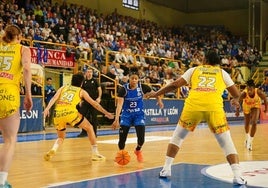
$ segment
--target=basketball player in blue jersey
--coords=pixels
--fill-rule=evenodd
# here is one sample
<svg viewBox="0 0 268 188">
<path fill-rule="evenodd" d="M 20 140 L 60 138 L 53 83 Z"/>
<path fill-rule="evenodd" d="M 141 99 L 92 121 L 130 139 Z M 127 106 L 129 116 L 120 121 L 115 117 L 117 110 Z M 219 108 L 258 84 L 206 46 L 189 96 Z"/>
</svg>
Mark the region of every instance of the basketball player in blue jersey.
<svg viewBox="0 0 268 188">
<path fill-rule="evenodd" d="M 145 137 L 145 116 L 143 106 L 143 95 L 152 91 L 151 87 L 147 85 L 139 83 L 139 79 L 138 70 L 136 67 L 131 67 L 129 75 L 129 83 L 124 84 L 118 91 L 117 100 L 117 105 L 115 119 L 112 125 L 112 128 L 115 129 L 120 125 L 119 134 L 119 140 L 118 144 L 119 150 L 124 150 L 125 146 L 126 139 L 131 126 L 135 127 L 137 138 L 137 146 L 134 152 L 136 154 L 138 162 L 143 162 L 143 157 L 141 149 L 144 143 Z M 157 97 L 159 107 L 163 109 L 163 104 L 161 98 Z"/>
</svg>

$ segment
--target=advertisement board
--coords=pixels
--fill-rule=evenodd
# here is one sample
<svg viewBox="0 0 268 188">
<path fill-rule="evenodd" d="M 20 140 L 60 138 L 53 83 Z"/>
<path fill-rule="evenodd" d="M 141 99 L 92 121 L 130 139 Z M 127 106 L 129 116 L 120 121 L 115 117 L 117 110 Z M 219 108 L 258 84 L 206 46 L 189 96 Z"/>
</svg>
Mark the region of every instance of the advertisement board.
<svg viewBox="0 0 268 188">
<path fill-rule="evenodd" d="M 21 96 L 21 100 L 20 117 L 20 122 L 19 133 L 32 132 L 38 131 L 42 131 L 43 129 L 43 113 L 42 115 L 43 109 L 43 101 L 42 97 L 33 97 L 33 107 L 31 111 L 27 113 L 26 110 L 23 109 L 23 104 L 24 96 Z"/>
<path fill-rule="evenodd" d="M 163 100 L 164 104 L 164 108 L 160 109 L 157 104 L 157 100 L 153 99 L 144 100 L 144 105 L 145 117 L 146 125 L 166 125 L 177 124 L 179 118 L 183 108 L 184 104 L 184 100 L 172 99 Z M 42 111 L 43 113 L 42 102 L 42 97 L 33 97 L 33 109 L 27 114 L 25 110 L 23 110 L 23 95 L 21 98 L 21 107 L 20 111 L 21 117 L 21 122 L 19 132 L 26 132 L 43 131 L 43 116 Z M 244 119 L 242 111 L 239 117 L 235 117 L 235 112 L 231 106 L 229 101 L 224 101 L 224 107 L 226 115 L 228 121 L 238 121 Z"/>
</svg>

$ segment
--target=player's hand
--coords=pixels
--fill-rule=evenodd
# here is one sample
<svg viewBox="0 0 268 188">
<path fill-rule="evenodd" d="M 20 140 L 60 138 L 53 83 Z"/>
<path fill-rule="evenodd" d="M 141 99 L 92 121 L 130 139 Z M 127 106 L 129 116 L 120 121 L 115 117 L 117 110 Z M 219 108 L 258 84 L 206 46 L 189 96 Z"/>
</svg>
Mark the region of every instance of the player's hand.
<svg viewBox="0 0 268 188">
<path fill-rule="evenodd" d="M 109 113 L 105 115 L 108 119 L 114 119 L 114 115 L 111 113 Z"/>
<path fill-rule="evenodd" d="M 235 113 L 235 116 L 238 117 L 240 113 L 238 109 Z"/>
<path fill-rule="evenodd" d="M 151 98 L 155 98 L 157 96 L 155 94 L 157 93 L 155 91 L 151 91 L 151 92 L 145 94 L 144 97 L 147 99 Z"/>
<path fill-rule="evenodd" d="M 112 129 L 114 130 L 118 128 L 119 126 L 119 120 L 115 120 L 112 124 Z"/>
<path fill-rule="evenodd" d="M 32 100 L 31 95 L 26 95 L 24 99 L 24 104 L 23 102 L 24 108 L 28 113 L 32 108 L 33 106 L 33 104 Z"/>
<path fill-rule="evenodd" d="M 231 102 L 231 106 L 232 106 L 236 109 L 240 109 L 240 105 L 238 100 L 236 99 L 231 99 L 230 104 Z"/>
</svg>

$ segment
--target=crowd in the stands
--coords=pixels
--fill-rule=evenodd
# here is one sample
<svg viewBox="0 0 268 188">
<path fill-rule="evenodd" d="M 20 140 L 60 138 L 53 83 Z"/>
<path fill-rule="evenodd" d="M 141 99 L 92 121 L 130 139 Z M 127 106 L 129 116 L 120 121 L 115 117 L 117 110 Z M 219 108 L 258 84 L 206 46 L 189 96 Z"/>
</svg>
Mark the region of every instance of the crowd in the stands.
<svg viewBox="0 0 268 188">
<path fill-rule="evenodd" d="M 241 66 L 247 66 L 253 69 L 256 67 L 261 59 L 261 55 L 257 48 L 251 45 L 241 37 L 234 35 L 223 26 L 217 26 L 187 25 L 179 27 L 163 27 L 157 24 L 147 20 L 141 20 L 118 13 L 116 9 L 112 12 L 108 14 L 104 14 L 90 7 L 74 4 L 67 4 L 64 0 L 62 4 L 57 3 L 53 4 L 48 0 L 6 1 L 2 0 L 0 6 L 0 35 L 6 24 L 16 24 L 22 29 L 24 39 L 31 40 L 45 41 L 75 46 L 81 50 L 81 57 L 88 59 L 92 55 L 89 64 L 95 67 L 101 71 L 106 64 L 106 53 L 110 53 L 108 72 L 112 74 L 122 82 L 126 79 L 128 72 L 128 67 L 134 64 L 140 67 L 140 76 L 143 81 L 152 83 L 163 84 L 169 79 L 176 79 L 186 69 L 190 67 L 202 64 L 205 52 L 209 49 L 214 48 L 222 58 L 222 67 L 231 74 L 235 80 Z M 55 45 L 45 46 L 45 48 L 59 48 Z M 161 58 L 169 59 L 168 61 L 159 59 Z M 151 57 L 160 57 L 158 58 L 149 58 Z"/>
</svg>

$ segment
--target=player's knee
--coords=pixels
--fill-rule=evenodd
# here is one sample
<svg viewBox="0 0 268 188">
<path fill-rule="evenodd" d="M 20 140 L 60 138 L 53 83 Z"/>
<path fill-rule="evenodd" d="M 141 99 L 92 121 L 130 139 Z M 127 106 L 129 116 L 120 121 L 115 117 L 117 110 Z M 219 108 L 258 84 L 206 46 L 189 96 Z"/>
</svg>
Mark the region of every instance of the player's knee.
<svg viewBox="0 0 268 188">
<path fill-rule="evenodd" d="M 231 154 L 237 154 L 237 152 L 231 137 L 230 132 L 231 131 L 226 131 L 226 132 L 219 134 L 215 134 L 215 136 L 220 146 L 223 150 L 225 154 L 225 156 L 227 156 Z"/>
<path fill-rule="evenodd" d="M 180 126 L 177 126 L 170 141 L 170 143 L 175 145 L 179 147 L 181 147 L 182 143 L 183 143 L 184 139 L 187 135 L 189 131 L 185 129 Z"/>
</svg>

